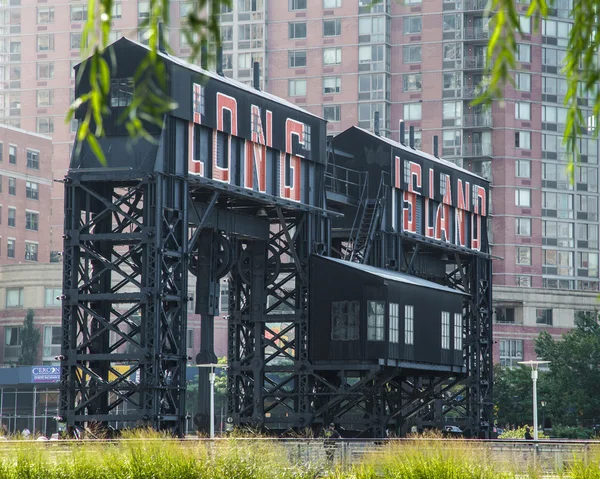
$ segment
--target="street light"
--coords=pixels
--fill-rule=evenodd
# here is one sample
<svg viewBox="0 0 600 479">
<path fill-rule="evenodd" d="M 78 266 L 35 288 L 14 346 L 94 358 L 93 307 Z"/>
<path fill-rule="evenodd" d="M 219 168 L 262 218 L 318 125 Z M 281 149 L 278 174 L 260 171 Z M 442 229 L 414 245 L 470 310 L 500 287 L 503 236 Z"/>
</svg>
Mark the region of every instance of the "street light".
<svg viewBox="0 0 600 479">
<path fill-rule="evenodd" d="M 551 363 L 548 361 L 537 361 L 532 360 L 528 361 L 523 361 L 518 363 L 526 366 L 530 366 L 532 370 L 533 396 L 533 418 L 534 440 L 538 441 L 538 428 L 537 405 L 537 388 L 538 370 L 538 366 L 543 364 L 543 365 Z"/>
<path fill-rule="evenodd" d="M 214 369 L 219 368 L 226 369 L 227 365 L 223 364 L 211 363 L 206 364 L 197 364 L 196 367 L 203 368 L 210 368 L 209 376 L 210 390 L 210 438 L 213 439 L 214 437 L 214 415 L 215 393 L 214 388 L 215 380 L 215 376 Z"/>
</svg>

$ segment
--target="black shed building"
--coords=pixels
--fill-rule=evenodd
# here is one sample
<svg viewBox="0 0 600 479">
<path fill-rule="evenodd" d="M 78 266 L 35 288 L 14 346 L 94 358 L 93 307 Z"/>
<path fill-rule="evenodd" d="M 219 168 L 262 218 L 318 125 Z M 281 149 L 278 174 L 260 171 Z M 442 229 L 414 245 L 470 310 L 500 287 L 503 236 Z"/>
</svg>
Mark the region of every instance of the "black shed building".
<svg viewBox="0 0 600 479">
<path fill-rule="evenodd" d="M 339 360 L 346 366 L 368 363 L 413 369 L 465 373 L 463 353 L 463 305 L 464 293 L 411 275 L 338 259 L 313 255 L 311 259 L 310 296 L 310 357 L 315 364 Z"/>
</svg>

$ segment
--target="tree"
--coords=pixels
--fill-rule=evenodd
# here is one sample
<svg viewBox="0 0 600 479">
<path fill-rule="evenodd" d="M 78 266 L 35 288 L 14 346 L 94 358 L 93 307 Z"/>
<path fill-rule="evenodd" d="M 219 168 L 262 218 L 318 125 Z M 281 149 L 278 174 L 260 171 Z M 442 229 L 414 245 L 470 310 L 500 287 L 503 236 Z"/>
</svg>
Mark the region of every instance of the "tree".
<svg viewBox="0 0 600 479">
<path fill-rule="evenodd" d="M 547 382 L 544 386 L 548 388 L 540 398 L 547 398 L 546 416 L 552 418 L 554 423 L 576 426 L 581 425 L 590 425 L 600 420 L 600 326 L 595 314 L 577 314 L 575 328 L 564 334 L 559 342 L 546 332 L 542 332 L 536 342 L 536 352 L 538 356 L 550 361 L 549 370 L 546 376 Z"/>
<path fill-rule="evenodd" d="M 30 308 L 27 313 L 22 326 L 19 331 L 21 343 L 21 353 L 18 360 L 18 365 L 35 365 L 37 362 L 39 343 L 41 335 L 40 331 L 34 326 L 34 311 Z"/>
<path fill-rule="evenodd" d="M 496 366 L 494 374 L 494 388 L 495 410 L 496 419 L 498 426 L 503 428 L 508 424 L 513 425 L 532 424 L 532 389 L 531 370 L 521 365 L 514 368 L 503 368 Z M 539 398 L 545 398 L 541 393 L 545 389 L 546 378 L 544 373 L 539 374 L 538 386 Z"/>
</svg>

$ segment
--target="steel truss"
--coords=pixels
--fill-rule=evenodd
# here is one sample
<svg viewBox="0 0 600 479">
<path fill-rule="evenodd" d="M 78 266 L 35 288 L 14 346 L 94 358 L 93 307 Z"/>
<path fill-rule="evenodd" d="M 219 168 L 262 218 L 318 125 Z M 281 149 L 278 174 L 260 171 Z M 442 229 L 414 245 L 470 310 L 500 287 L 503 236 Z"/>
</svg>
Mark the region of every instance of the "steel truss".
<svg viewBox="0 0 600 479">
<path fill-rule="evenodd" d="M 132 174 L 106 169 L 100 173 L 71 171 L 65 179 L 65 215 L 61 377 L 60 413 L 70 427 L 98 423 L 104 426 L 117 423 L 121 426 L 143 425 L 177 434 L 184 433 L 184 420 L 187 311 L 188 251 L 187 183 L 183 178 L 157 173 L 141 177 L 139 172 Z"/>
<path fill-rule="evenodd" d="M 235 425 L 272 430 L 301 429 L 310 425 L 313 418 L 311 407 L 311 369 L 308 357 L 308 268 L 310 255 L 314 252 L 325 253 L 326 238 L 322 216 L 309 212 L 291 212 L 275 207 L 271 214 L 271 225 L 268 241 L 250 241 L 239 238 L 234 240 L 236 260 L 229 276 L 228 371 L 228 415 Z"/>
</svg>

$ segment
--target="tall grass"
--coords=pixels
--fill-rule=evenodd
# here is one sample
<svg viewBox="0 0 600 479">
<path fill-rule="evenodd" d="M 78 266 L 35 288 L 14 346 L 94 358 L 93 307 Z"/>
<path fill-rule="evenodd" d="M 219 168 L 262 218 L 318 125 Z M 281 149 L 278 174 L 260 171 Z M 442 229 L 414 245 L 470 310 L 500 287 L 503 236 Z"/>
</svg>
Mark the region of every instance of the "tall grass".
<svg viewBox="0 0 600 479">
<path fill-rule="evenodd" d="M 523 451 L 519 450 L 512 456 L 497 456 L 491 446 L 477 441 L 453 440 L 430 437 L 388 442 L 350 464 L 328 463 L 324 456 L 322 443 L 312 443 L 311 454 L 297 453 L 307 445 L 305 441 L 284 445 L 276 440 L 236 438 L 216 441 L 177 441 L 155 432 L 139 431 L 125 434 L 122 441 L 114 442 L 69 442 L 39 443 L 35 441 L 0 442 L 0 479 L 315 479 L 320 478 L 343 479 L 510 479 L 519 478 L 536 479 L 541 477 L 541 468 L 527 456 L 522 462 Z M 551 473 L 573 479 L 600 479 L 600 450 L 591 449 L 584 455 L 570 457 L 565 468 L 560 468 L 547 463 L 543 474 Z M 340 458 L 341 448 L 336 451 L 336 460 Z"/>
</svg>

